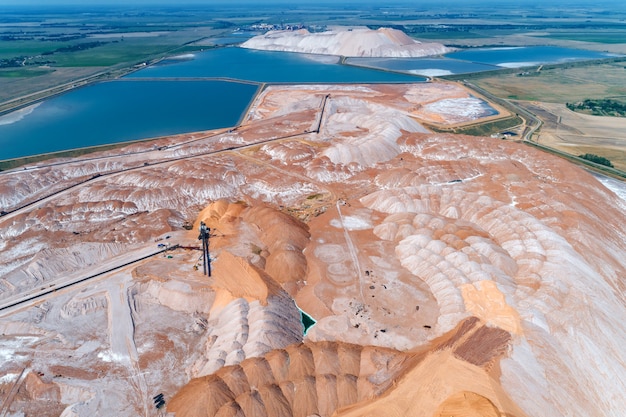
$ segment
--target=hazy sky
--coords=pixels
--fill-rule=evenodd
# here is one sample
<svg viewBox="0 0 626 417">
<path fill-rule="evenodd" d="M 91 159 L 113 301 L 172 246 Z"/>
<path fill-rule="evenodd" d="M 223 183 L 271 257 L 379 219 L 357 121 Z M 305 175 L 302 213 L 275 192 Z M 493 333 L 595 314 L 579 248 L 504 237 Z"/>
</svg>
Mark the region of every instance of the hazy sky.
<svg viewBox="0 0 626 417">
<path fill-rule="evenodd" d="M 0 6 L 7 5 L 26 5 L 30 6 L 41 5 L 128 5 L 172 5 L 176 6 L 189 5 L 227 5 L 250 4 L 290 4 L 288 5 L 307 4 L 375 4 L 381 6 L 400 4 L 416 4 L 408 0 L 393 0 L 389 1 L 375 0 L 0 0 Z M 467 3 L 469 0 L 444 0 L 445 2 L 454 3 Z M 420 3 L 432 4 L 441 1 L 435 0 L 424 0 Z M 498 0 L 505 2 L 518 0 Z"/>
<path fill-rule="evenodd" d="M 100 4 L 123 5 L 131 5 L 135 4 L 139 5 L 150 4 L 180 5 L 189 4 L 200 5 L 204 4 L 208 5 L 217 4 L 229 4 L 233 5 L 240 4 L 251 4 L 255 3 L 260 4 L 295 4 L 299 3 L 303 4 L 332 3 L 338 3 L 338 0 L 241 0 L 0 0 L 0 5 L 43 5 L 66 4 L 85 5 Z M 386 3 L 379 0 L 339 0 L 340 3 L 369 3 L 378 2 L 381 6 Z M 389 3 L 398 3 L 393 0 Z"/>
<path fill-rule="evenodd" d="M 0 0 L 0 6 L 5 5 L 47 5 L 64 4 L 87 5 L 99 4 L 122 5 L 170 4 L 174 5 L 195 4 L 193 5 L 204 4 L 208 5 L 217 4 L 228 4 L 232 5 L 241 4 L 308 4 L 318 4 L 322 3 L 331 4 L 375 4 L 382 6 L 397 4 L 412 4 L 417 6 L 421 3 L 457 4 L 478 3 L 489 3 L 489 0 L 425 0 L 420 1 L 400 0 L 382 1 L 384 0 Z M 519 2 L 519 0 L 492 0 L 499 2 Z M 571 0 L 552 0 L 553 3 L 566 2 L 571 2 Z M 542 0 L 526 0 L 522 3 L 534 3 Z"/>
<path fill-rule="evenodd" d="M 247 4 L 319 4 L 336 4 L 338 0 L 246 0 L 0 0 L 0 6 L 5 5 L 54 5 L 58 4 L 69 5 L 147 5 L 153 4 L 164 5 L 209 5 L 224 4 L 228 5 Z M 372 3 L 377 2 L 382 6 L 386 3 L 378 0 L 340 0 L 341 3 L 354 4 Z M 393 0 L 389 3 L 398 3 Z M 405 0 L 400 0 L 401 4 Z"/>
<path fill-rule="evenodd" d="M 551 0 L 547 2 L 543 0 L 0 0 L 0 6 L 13 5 L 25 5 L 29 6 L 46 5 L 139 5 L 148 5 L 152 4 L 181 6 L 182 5 L 213 5 L 262 4 L 288 4 L 292 5 L 303 4 L 374 4 L 379 6 L 396 5 L 400 4 L 417 6 L 421 5 L 445 5 L 449 4 L 470 5 L 475 4 L 484 5 L 490 3 L 528 5 L 540 4 L 544 6 L 569 4 L 584 8 L 587 4 L 591 7 L 596 6 L 618 5 L 623 6 L 625 0 Z"/>
</svg>

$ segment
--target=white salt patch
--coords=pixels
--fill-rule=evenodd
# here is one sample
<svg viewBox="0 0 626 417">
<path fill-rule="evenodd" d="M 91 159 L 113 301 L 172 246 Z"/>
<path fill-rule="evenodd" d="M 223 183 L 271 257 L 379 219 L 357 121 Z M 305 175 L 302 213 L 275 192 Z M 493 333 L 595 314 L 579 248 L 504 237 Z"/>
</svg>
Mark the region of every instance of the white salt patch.
<svg viewBox="0 0 626 417">
<path fill-rule="evenodd" d="M 11 383 L 17 380 L 18 374 L 14 373 L 10 373 L 0 377 L 0 384 Z"/>
<path fill-rule="evenodd" d="M 97 356 L 100 359 L 105 362 L 121 362 L 127 359 L 127 357 L 122 355 L 119 355 L 115 353 L 108 351 L 104 351 L 106 352 L 99 352 Z"/>
<path fill-rule="evenodd" d="M 3 116 L 0 116 L 0 125 L 7 125 L 15 123 L 23 119 L 34 111 L 38 106 L 43 103 L 37 103 L 30 106 L 15 111 Z"/>
<path fill-rule="evenodd" d="M 302 56 L 312 61 L 325 64 L 334 64 L 339 63 L 340 59 L 340 57 L 333 55 L 329 55 L 309 54 L 303 54 Z"/>
<path fill-rule="evenodd" d="M 18 341 L 21 347 L 22 346 L 28 346 L 38 341 L 39 339 L 38 337 L 34 336 L 15 336 L 16 341 Z"/>
<path fill-rule="evenodd" d="M 452 75 L 454 73 L 450 71 L 442 69 L 415 69 L 407 71 L 410 72 L 408 73 L 419 75 L 427 76 L 431 77 L 438 76 Z"/>
<path fill-rule="evenodd" d="M 503 62 L 505 63 L 500 63 L 495 65 L 506 68 L 514 68 L 527 67 L 540 65 L 539 63 L 535 62 Z"/>
<path fill-rule="evenodd" d="M 626 183 L 609 177 L 604 176 L 596 175 L 596 178 L 606 187 L 610 190 L 614 192 L 619 198 L 626 202 Z"/>
<path fill-rule="evenodd" d="M 14 349 L 0 349 L 0 358 L 4 364 L 4 362 L 7 362 L 12 358 L 14 357 Z"/>
<path fill-rule="evenodd" d="M 4 363 L 24 357 L 22 355 L 16 354 L 16 350 L 23 348 L 24 344 L 19 340 L 6 340 L 2 341 L 2 345 L 0 348 L 0 363 Z"/>
<path fill-rule="evenodd" d="M 477 98 L 471 97 L 466 98 L 460 98 L 444 99 L 424 106 L 425 110 L 444 116 L 448 122 L 457 122 L 476 119 L 482 117 L 485 113 L 487 106 L 485 102 Z"/>
<path fill-rule="evenodd" d="M 367 220 L 359 217 L 351 216 L 345 216 L 342 218 L 343 222 L 338 219 L 334 219 L 330 221 L 331 226 L 338 228 L 345 228 L 349 230 L 364 230 L 372 228 L 372 224 Z"/>
<path fill-rule="evenodd" d="M 175 56 L 169 57 L 166 59 L 175 60 L 186 60 L 195 58 L 195 55 L 190 53 L 188 54 L 183 54 Z"/>
</svg>

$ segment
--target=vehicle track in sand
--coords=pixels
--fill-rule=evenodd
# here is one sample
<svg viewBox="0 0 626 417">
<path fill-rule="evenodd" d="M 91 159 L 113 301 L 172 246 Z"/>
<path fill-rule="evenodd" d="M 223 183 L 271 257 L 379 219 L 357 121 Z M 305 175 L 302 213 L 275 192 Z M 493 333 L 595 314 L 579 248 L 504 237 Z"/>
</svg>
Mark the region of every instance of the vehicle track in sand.
<svg viewBox="0 0 626 417">
<path fill-rule="evenodd" d="M 28 368 L 23 368 L 8 393 L 6 397 L 0 406 L 0 417 L 5 417 L 15 396 L 16 395 L 25 379 L 25 375 L 27 375 Z"/>
<path fill-rule="evenodd" d="M 0 305 L 0 316 L 8 313 L 12 313 L 12 309 L 21 307 L 28 302 L 38 302 L 43 300 L 46 296 L 58 291 L 81 284 L 96 278 L 101 278 L 106 276 L 110 273 L 137 263 L 163 253 L 167 251 L 176 249 L 179 245 L 174 245 L 158 251 L 150 253 L 139 258 L 124 261 L 122 264 L 107 266 L 105 270 L 88 276 L 80 275 L 64 282 L 53 280 L 52 283 L 48 283 L 38 291 L 32 291 L 27 294 L 23 293 L 6 301 Z"/>
</svg>

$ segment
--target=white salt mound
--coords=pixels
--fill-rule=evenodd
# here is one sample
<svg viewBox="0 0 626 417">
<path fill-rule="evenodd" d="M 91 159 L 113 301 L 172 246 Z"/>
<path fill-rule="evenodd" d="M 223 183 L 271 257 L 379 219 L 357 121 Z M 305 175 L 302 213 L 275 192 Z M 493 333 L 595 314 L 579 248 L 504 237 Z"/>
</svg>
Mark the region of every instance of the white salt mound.
<svg viewBox="0 0 626 417">
<path fill-rule="evenodd" d="M 344 56 L 349 57 L 423 57 L 444 54 L 452 50 L 439 43 L 423 43 L 413 39 L 401 31 L 388 28 L 381 28 L 377 30 L 361 29 L 328 31 L 320 33 L 311 33 L 305 29 L 294 31 L 271 31 L 253 38 L 240 45 L 245 48 L 254 49 Z"/>
</svg>

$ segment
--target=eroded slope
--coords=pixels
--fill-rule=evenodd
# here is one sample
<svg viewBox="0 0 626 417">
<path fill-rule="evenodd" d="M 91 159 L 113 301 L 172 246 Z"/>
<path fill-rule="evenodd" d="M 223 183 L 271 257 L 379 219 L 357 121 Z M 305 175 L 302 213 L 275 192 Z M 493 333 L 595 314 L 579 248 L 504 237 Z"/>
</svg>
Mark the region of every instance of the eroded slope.
<svg viewBox="0 0 626 417">
<path fill-rule="evenodd" d="M 32 415 L 151 415 L 151 397 L 163 391 L 168 405 L 182 415 L 253 415 L 442 415 L 547 416 L 562 415 L 619 416 L 624 404 L 626 316 L 624 277 L 626 273 L 624 202 L 589 174 L 561 160 L 518 144 L 492 139 L 428 133 L 425 123 L 458 124 L 451 102 L 466 103 L 470 93 L 456 85 L 432 83 L 421 85 L 269 87 L 259 96 L 242 127 L 183 139 L 183 143 L 168 138 L 139 154 L 110 155 L 91 163 L 88 173 L 80 160 L 0 174 L 4 200 L 13 207 L 44 198 L 0 218 L 1 297 L 5 305 L 25 294 L 72 285 L 3 311 L 0 377 L 7 410 Z M 197 227 L 204 220 L 215 235 L 210 239 L 214 275 L 203 277 Z M 303 339 L 298 306 L 318 320 Z M 102 174 L 79 186 L 51 195 L 93 172 Z M 206 393 L 206 384 L 216 384 L 217 398 Z M 461 121 L 472 121 L 482 115 L 468 111 Z M 175 249 L 157 254 L 166 244 Z M 117 165 L 132 169 L 117 173 Z"/>
</svg>

